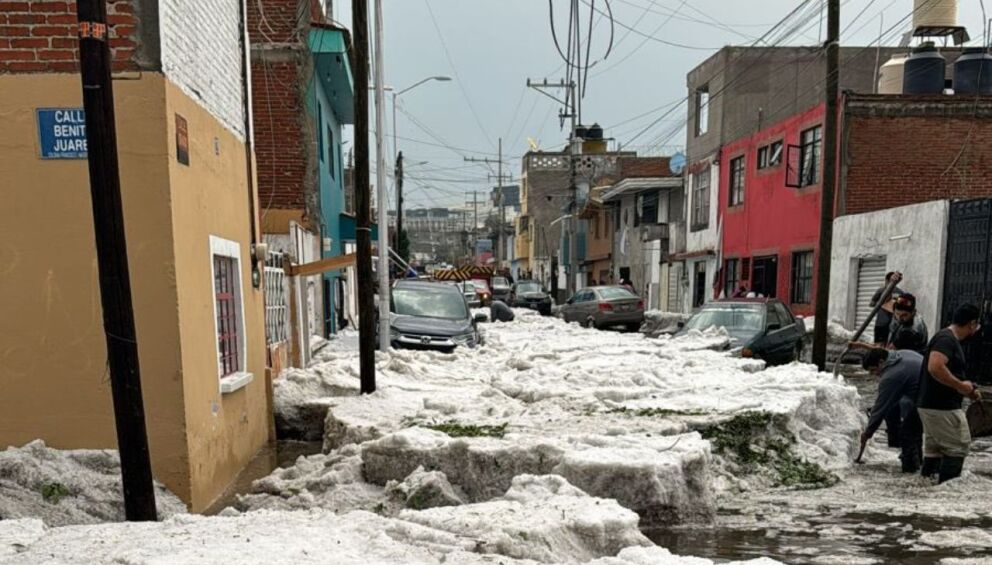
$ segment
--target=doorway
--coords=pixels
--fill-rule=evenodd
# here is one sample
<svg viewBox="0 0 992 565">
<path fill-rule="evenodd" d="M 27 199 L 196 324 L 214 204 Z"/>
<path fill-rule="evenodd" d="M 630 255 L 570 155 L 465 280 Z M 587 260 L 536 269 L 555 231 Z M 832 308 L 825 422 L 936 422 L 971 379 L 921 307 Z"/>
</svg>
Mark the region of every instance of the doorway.
<svg viewBox="0 0 992 565">
<path fill-rule="evenodd" d="M 771 298 L 777 296 L 777 256 L 767 256 L 763 257 L 755 257 L 752 262 L 753 266 L 752 284 L 751 289 L 756 294 Z"/>
<path fill-rule="evenodd" d="M 699 261 L 693 264 L 693 308 L 701 307 L 706 301 L 706 261 Z"/>
</svg>

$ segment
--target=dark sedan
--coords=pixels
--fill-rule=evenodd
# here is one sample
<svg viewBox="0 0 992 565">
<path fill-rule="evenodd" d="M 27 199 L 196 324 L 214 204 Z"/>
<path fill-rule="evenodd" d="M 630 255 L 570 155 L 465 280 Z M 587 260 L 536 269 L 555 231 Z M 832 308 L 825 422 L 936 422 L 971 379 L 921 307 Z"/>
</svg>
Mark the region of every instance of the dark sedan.
<svg viewBox="0 0 992 565">
<path fill-rule="evenodd" d="M 481 314 L 473 318 L 462 293 L 456 286 L 435 282 L 403 281 L 397 283 L 392 290 L 390 330 L 390 340 L 393 347 L 400 348 L 437 350 L 450 352 L 459 346 L 474 347 L 482 343 L 482 336 L 478 327 L 479 322 L 487 320 L 485 315 Z"/>
<path fill-rule="evenodd" d="M 742 357 L 762 359 L 770 365 L 789 363 L 801 357 L 805 332 L 804 321 L 796 318 L 785 304 L 775 299 L 757 298 L 753 299 L 725 299 L 708 303 L 689 319 L 676 335 L 683 335 L 689 330 L 704 330 L 711 327 L 725 327 L 732 339 L 732 347 L 739 347 Z"/>
<path fill-rule="evenodd" d="M 510 305 L 516 307 L 533 309 L 546 316 L 551 314 L 552 306 L 552 301 L 550 296 L 546 291 L 539 283 L 534 281 L 525 280 L 519 281 L 512 286 L 510 294 Z"/>
</svg>

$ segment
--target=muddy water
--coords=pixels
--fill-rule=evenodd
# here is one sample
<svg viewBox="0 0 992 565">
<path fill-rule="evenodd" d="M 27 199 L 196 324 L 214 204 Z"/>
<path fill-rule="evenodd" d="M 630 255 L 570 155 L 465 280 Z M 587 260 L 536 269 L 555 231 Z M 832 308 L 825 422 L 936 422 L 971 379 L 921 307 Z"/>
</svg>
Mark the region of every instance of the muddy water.
<svg viewBox="0 0 992 565">
<path fill-rule="evenodd" d="M 992 545 L 979 543 L 976 547 L 959 546 L 948 548 L 930 547 L 919 542 L 920 536 L 928 532 L 954 531 L 966 528 L 989 530 L 992 526 L 992 514 L 984 513 L 965 519 L 913 513 L 897 516 L 886 513 L 846 511 L 842 505 L 810 503 L 811 492 L 777 493 L 774 497 L 739 495 L 737 500 L 722 500 L 714 526 L 699 528 L 686 527 L 644 531 L 650 539 L 677 554 L 705 557 L 718 561 L 768 557 L 788 563 L 807 564 L 834 564 L 900 563 L 911 565 L 936 563 L 945 558 L 985 558 L 992 564 Z M 887 464 L 875 462 L 849 477 L 854 489 L 862 489 L 865 499 L 873 499 L 903 481 L 892 460 Z M 965 467 L 977 476 L 992 476 L 992 439 L 983 438 L 976 440 Z M 859 389 L 865 410 L 873 403 L 877 387 L 877 380 L 859 371 L 850 371 L 848 381 Z M 987 512 L 992 512 L 992 492 L 975 492 L 974 496 L 989 501 Z"/>
<path fill-rule="evenodd" d="M 203 514 L 213 515 L 236 502 L 237 495 L 249 493 L 253 482 L 268 475 L 277 468 L 284 468 L 292 466 L 299 456 L 311 455 L 321 452 L 321 442 L 308 442 L 288 440 L 280 440 L 275 443 L 266 445 L 249 463 L 232 484 Z"/>
</svg>

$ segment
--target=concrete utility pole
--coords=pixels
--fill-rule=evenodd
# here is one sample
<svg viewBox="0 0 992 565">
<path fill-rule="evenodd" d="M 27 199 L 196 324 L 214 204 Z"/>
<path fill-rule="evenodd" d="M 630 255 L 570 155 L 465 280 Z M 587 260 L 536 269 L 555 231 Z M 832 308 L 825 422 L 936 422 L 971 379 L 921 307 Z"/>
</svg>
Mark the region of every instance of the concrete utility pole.
<svg viewBox="0 0 992 565">
<path fill-rule="evenodd" d="M 825 123 L 823 141 L 823 178 L 817 267 L 815 319 L 812 360 L 822 372 L 826 366 L 827 330 L 828 322 L 833 223 L 834 217 L 837 162 L 839 71 L 839 42 L 840 0 L 829 0 L 828 5 L 826 53 Z"/>
<path fill-rule="evenodd" d="M 467 162 L 494 164 L 498 165 L 497 182 L 497 204 L 499 207 L 499 228 L 497 234 L 497 240 L 495 257 L 497 268 L 501 267 L 503 242 L 505 226 L 505 203 L 503 191 L 503 181 L 504 177 L 502 169 L 504 162 L 502 155 L 502 138 L 500 137 L 498 141 L 498 159 L 466 157 L 463 159 Z"/>
<path fill-rule="evenodd" d="M 353 171 L 356 215 L 356 262 L 359 316 L 360 386 L 361 394 L 375 393 L 376 383 L 374 358 L 375 346 L 375 314 L 371 252 L 370 190 L 368 129 L 368 88 L 355 88 L 354 105 L 354 153 L 355 163 Z M 352 0 L 352 22 L 354 49 L 353 71 L 355 84 L 365 85 L 369 84 L 368 67 L 368 9 L 367 0 Z M 388 302 L 388 296 L 380 298 Z"/>
<path fill-rule="evenodd" d="M 378 240 L 379 336 L 379 347 L 381 351 L 388 351 L 390 344 L 390 301 L 389 274 L 388 202 L 386 184 L 386 165 L 383 139 L 384 95 L 382 37 L 382 19 L 381 0 L 374 0 L 375 100 L 375 133 L 376 141 L 378 220 L 379 227 Z"/>
<path fill-rule="evenodd" d="M 157 519 L 155 497 L 146 428 L 131 290 L 118 162 L 113 90 L 111 77 L 112 61 L 109 47 L 105 0 L 78 0 L 77 7 L 81 79 L 87 133 L 89 178 L 98 264 L 100 292 L 116 430 L 120 458 L 126 520 L 131 521 L 153 521 Z"/>
</svg>

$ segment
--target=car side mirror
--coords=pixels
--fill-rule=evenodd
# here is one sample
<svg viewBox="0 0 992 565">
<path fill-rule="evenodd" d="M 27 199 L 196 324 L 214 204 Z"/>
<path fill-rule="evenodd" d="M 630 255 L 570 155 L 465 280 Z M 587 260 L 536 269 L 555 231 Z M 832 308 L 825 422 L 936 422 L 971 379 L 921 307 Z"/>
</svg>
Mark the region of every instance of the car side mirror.
<svg viewBox="0 0 992 565">
<path fill-rule="evenodd" d="M 574 298 L 569 298 L 566 302 L 566 304 L 570 304 L 569 305 L 574 303 Z"/>
<path fill-rule="evenodd" d="M 781 324 L 777 323 L 772 323 L 768 325 L 767 330 L 768 332 L 775 331 L 781 329 Z"/>
<path fill-rule="evenodd" d="M 485 323 L 489 320 L 487 315 L 485 314 L 479 313 L 474 316 L 473 321 L 475 323 Z"/>
</svg>

